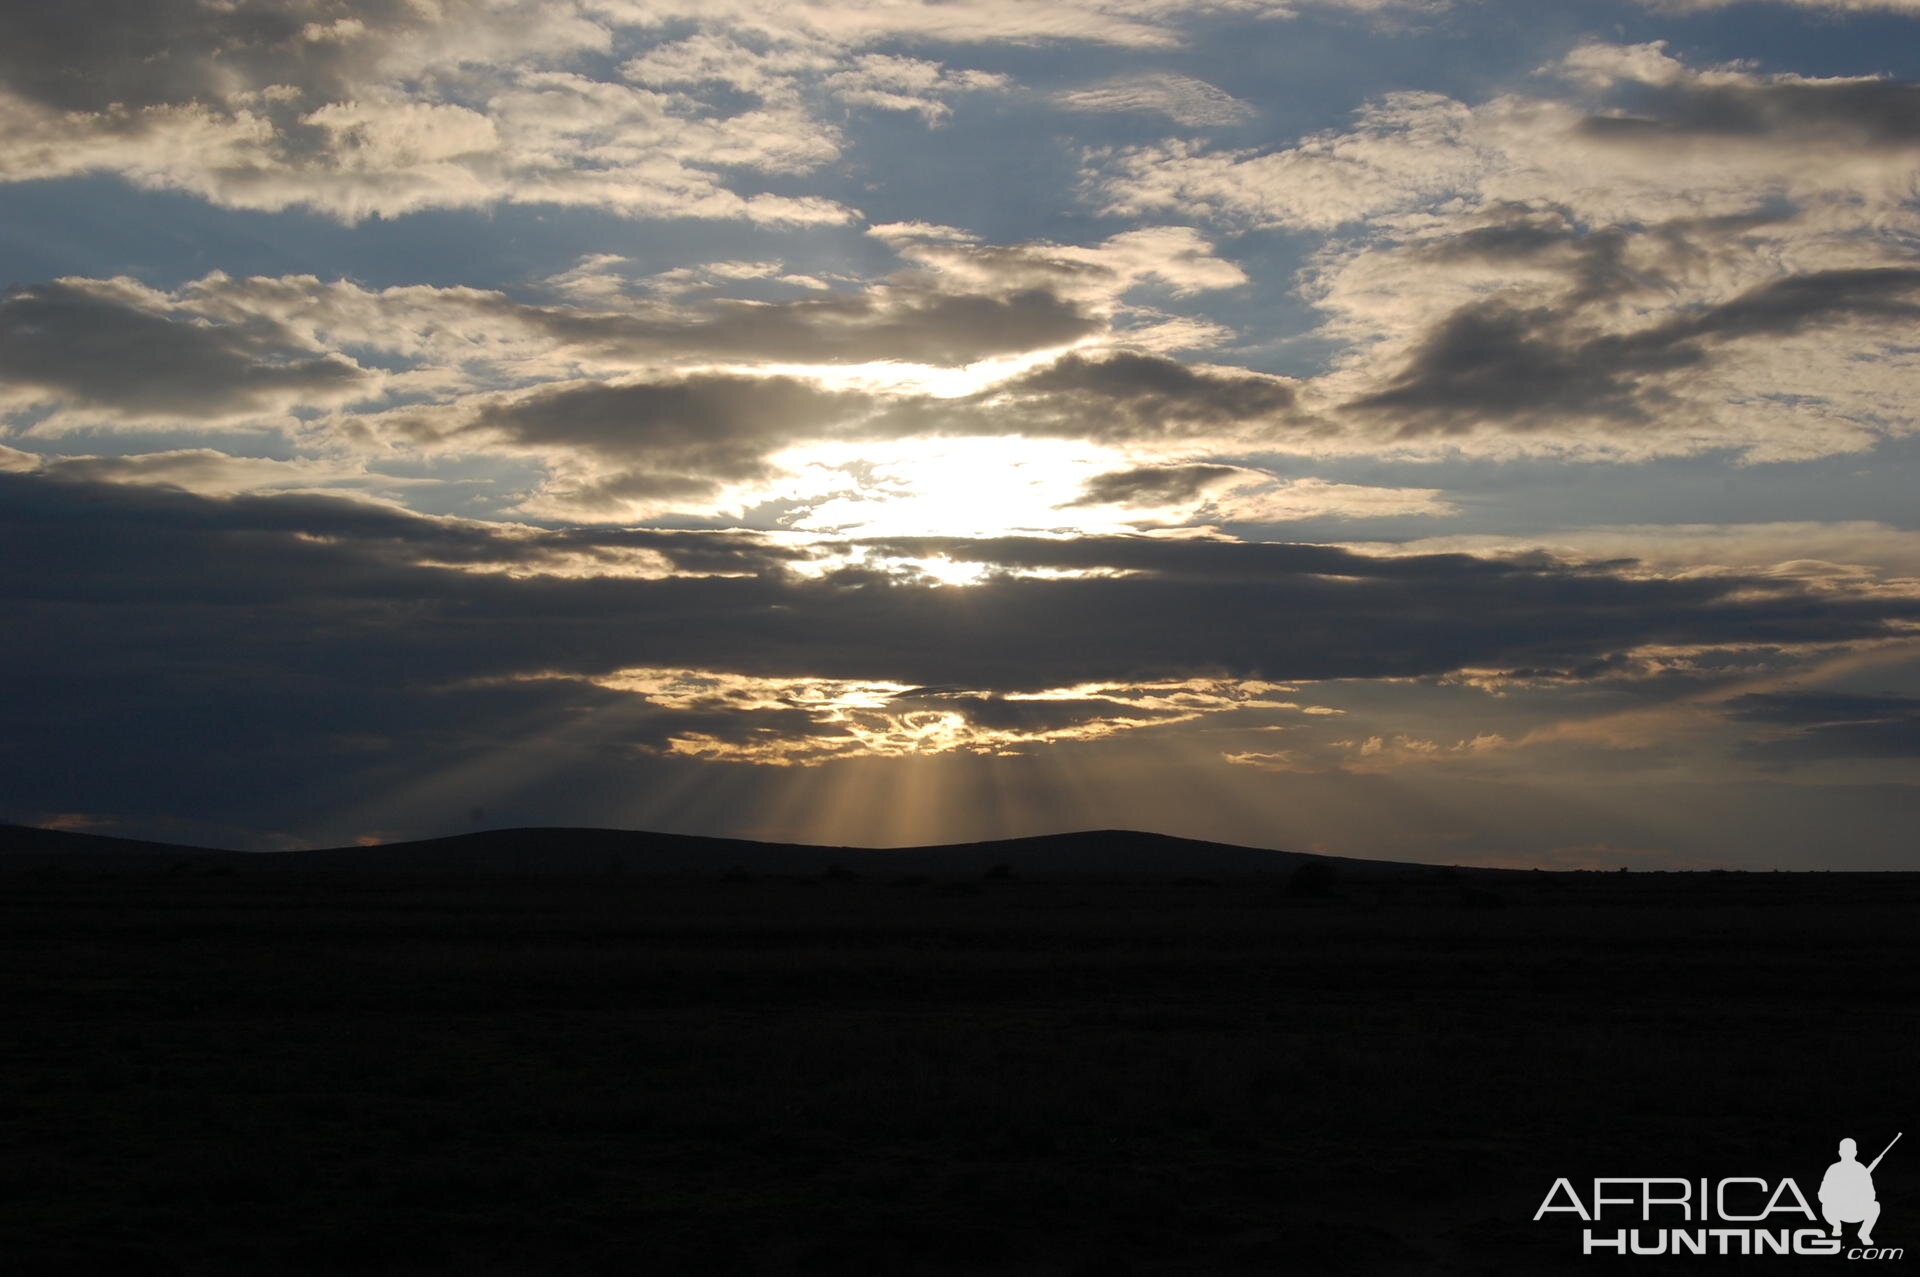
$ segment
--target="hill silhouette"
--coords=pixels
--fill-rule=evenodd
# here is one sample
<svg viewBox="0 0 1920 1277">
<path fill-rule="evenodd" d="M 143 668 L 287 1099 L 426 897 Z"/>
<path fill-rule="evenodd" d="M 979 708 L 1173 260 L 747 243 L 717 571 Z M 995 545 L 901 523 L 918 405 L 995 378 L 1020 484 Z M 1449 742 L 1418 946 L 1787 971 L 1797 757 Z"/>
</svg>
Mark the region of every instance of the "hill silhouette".
<svg viewBox="0 0 1920 1277">
<path fill-rule="evenodd" d="M 1352 1273 L 1429 1277 L 1582 1271 L 1579 1222 L 1534 1219 L 1549 1186 L 1640 1167 L 1818 1176 L 1843 1133 L 1883 1140 L 1900 1126 L 1887 1087 L 1912 1069 L 1912 1008 L 1920 999 L 1920 874 L 1449 871 L 1108 831 L 881 851 L 589 829 L 504 829 L 388 846 L 254 853 L 0 826 L 1 1092 L 11 1098 L 0 1247 L 17 1273 L 193 1273 L 204 1277 L 626 1273 L 887 1273 L 903 1277 Z M 1877 1173 L 1890 1218 L 1913 1191 L 1915 1165 L 1896 1152 Z"/>
<path fill-rule="evenodd" d="M 0 865 L 23 867 L 84 863 L 93 867 L 135 870 L 197 865 L 277 871 L 487 875 L 701 874 L 705 873 L 975 876 L 1001 868 L 1021 876 L 1240 877 L 1288 875 L 1304 864 L 1322 864 L 1349 878 L 1434 873 L 1435 866 L 1246 847 L 1130 830 L 1095 830 L 987 841 L 886 849 L 778 843 L 679 834 L 590 828 L 510 828 L 388 844 L 280 852 L 245 852 L 14 825 L 0 826 Z"/>
</svg>

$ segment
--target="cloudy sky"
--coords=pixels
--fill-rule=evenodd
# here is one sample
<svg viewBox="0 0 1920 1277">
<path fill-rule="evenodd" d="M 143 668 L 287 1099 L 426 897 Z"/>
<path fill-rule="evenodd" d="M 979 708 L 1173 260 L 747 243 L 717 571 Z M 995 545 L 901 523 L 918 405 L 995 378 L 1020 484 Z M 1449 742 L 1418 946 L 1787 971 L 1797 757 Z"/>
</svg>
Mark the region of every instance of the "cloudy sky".
<svg viewBox="0 0 1920 1277">
<path fill-rule="evenodd" d="M 1920 798 L 1920 0 L 81 0 L 0 10 L 0 521 L 4 521 L 0 815 L 19 822 L 266 849 L 384 840 L 514 824 L 600 825 L 873 846 L 1120 826 L 1266 846 L 1461 864 L 1911 868 Z"/>
</svg>

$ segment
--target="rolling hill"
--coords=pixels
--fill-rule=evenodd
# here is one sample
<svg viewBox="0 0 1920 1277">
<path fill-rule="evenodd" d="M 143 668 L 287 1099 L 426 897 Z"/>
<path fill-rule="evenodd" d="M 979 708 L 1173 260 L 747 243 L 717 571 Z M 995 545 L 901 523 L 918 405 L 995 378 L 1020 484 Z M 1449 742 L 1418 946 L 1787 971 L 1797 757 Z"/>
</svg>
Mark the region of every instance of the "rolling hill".
<svg viewBox="0 0 1920 1277">
<path fill-rule="evenodd" d="M 530 828 L 491 830 L 418 841 L 288 852 L 242 852 L 9 825 L 0 826 L 0 867 L 78 866 L 129 871 L 194 866 L 222 866 L 250 872 L 288 871 L 468 875 L 677 875 L 710 873 L 977 876 L 1001 866 L 1021 876 L 1242 877 L 1289 874 L 1305 863 L 1324 862 L 1346 875 L 1367 876 L 1433 872 L 1433 866 L 1334 857 L 1229 845 L 1126 830 L 1086 831 L 992 841 L 893 849 L 808 846 L 675 834 L 584 828 Z"/>
</svg>

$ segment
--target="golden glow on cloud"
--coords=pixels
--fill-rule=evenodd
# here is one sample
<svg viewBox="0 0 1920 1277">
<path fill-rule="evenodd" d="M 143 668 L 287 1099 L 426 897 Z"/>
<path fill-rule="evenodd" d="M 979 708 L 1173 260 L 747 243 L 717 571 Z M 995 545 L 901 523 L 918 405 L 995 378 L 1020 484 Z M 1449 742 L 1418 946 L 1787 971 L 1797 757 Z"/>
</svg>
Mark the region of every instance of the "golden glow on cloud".
<svg viewBox="0 0 1920 1277">
<path fill-rule="evenodd" d="M 998 696 L 970 690 L 920 689 L 890 681 L 811 678 L 772 678 L 681 668 L 633 668 L 590 680 L 600 687 L 632 694 L 662 710 L 733 717 L 744 729 L 729 735 L 695 729 L 672 734 L 651 753 L 774 766 L 811 766 L 839 759 L 966 753 L 1003 756 L 1022 753 L 1035 746 L 1093 741 L 1143 728 L 1184 723 L 1231 712 L 1335 714 L 1338 710 L 1302 706 L 1287 697 L 1293 688 L 1259 680 L 1197 679 L 1123 683 L 1096 683 Z"/>
</svg>

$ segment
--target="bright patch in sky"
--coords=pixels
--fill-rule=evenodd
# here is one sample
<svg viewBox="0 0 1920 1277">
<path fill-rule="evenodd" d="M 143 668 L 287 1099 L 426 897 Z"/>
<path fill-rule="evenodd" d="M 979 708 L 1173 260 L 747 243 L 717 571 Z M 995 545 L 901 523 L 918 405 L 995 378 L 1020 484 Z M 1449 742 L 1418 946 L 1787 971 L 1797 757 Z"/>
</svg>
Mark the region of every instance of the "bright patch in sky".
<svg viewBox="0 0 1920 1277">
<path fill-rule="evenodd" d="M 813 444 L 774 455 L 771 461 L 797 479 L 774 499 L 795 504 L 779 521 L 794 529 L 862 536 L 924 535 L 982 537 L 1018 532 L 1123 530 L 1124 524 L 1079 518 L 1062 511 L 1080 496 L 1085 482 L 1120 463 L 1111 452 L 1073 442 L 1014 437 L 913 440 L 863 444 Z"/>
</svg>

